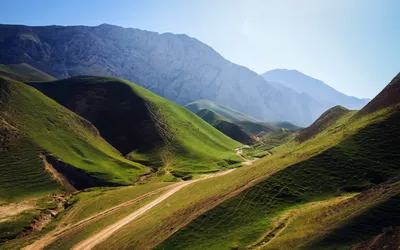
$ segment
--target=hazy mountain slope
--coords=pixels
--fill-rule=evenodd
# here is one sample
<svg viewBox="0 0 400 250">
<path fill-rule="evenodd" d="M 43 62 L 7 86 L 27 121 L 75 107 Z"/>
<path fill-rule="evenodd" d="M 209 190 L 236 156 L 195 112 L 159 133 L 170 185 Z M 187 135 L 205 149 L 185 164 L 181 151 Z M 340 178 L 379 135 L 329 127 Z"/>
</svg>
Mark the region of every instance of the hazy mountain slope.
<svg viewBox="0 0 400 250">
<path fill-rule="evenodd" d="M 252 121 L 257 122 L 259 121 L 249 116 L 224 106 L 208 100 L 199 100 L 185 105 L 185 107 L 194 113 L 198 113 L 200 110 L 205 109 L 212 111 L 217 114 L 218 114 L 227 119 L 230 121 Z"/>
<path fill-rule="evenodd" d="M 29 83 L 33 86 L 66 107 L 90 121 L 98 128 L 100 133 L 107 141 L 130 159 L 148 164 L 156 168 L 161 167 L 167 168 L 177 175 L 184 175 L 188 173 L 213 171 L 226 167 L 229 163 L 239 159 L 235 155 L 234 148 L 241 144 L 226 136 L 188 110 L 162 98 L 151 92 L 130 82 L 108 77 L 75 77 L 69 79 L 52 82 L 36 83 Z"/>
<path fill-rule="evenodd" d="M 346 95 L 338 91 L 321 81 L 313 78 L 302 73 L 296 70 L 276 69 L 264 73 L 262 76 L 268 81 L 276 82 L 280 83 L 293 90 L 300 94 L 305 93 L 314 99 L 325 104 L 331 107 L 337 105 L 341 105 L 349 109 L 361 109 L 368 101 L 368 99 L 361 99 L 354 97 Z"/>
<path fill-rule="evenodd" d="M 217 104 L 208 100 L 200 100 L 189 104 L 185 106 L 188 109 L 197 114 L 203 109 L 207 110 L 212 111 L 209 118 L 205 117 L 201 117 L 205 120 L 210 123 L 207 119 L 214 120 L 225 120 L 229 121 L 238 125 L 247 132 L 254 135 L 258 134 L 260 132 L 270 132 L 278 128 L 276 127 L 296 130 L 301 128 L 291 123 L 286 121 L 265 122 L 261 122 L 249 116 L 229 108 L 222 105 Z M 215 115 L 220 116 L 216 119 Z"/>
<path fill-rule="evenodd" d="M 25 81 L 51 81 L 56 80 L 55 78 L 29 65 L 25 63 L 20 63 L 22 64 L 10 64 L 6 65 L 0 64 L 0 75 L 6 76 L 10 78 L 19 78 L 16 80 Z"/>
<path fill-rule="evenodd" d="M 200 117 L 207 122 L 226 135 L 231 138 L 239 142 L 246 144 L 252 143 L 254 140 L 252 139 L 250 134 L 249 134 L 236 124 L 226 120 L 225 118 L 217 114 L 210 110 L 206 109 L 202 109 L 196 114 Z"/>
<path fill-rule="evenodd" d="M 58 26 L 33 27 L 13 25 L 0 25 L 0 63 L 18 63 L 25 62 L 59 79 L 79 75 L 104 75 L 118 77 L 135 82 L 155 93 L 179 104 L 184 105 L 197 100 L 207 99 L 249 115 L 259 120 L 270 121 L 287 121 L 302 125 L 307 125 L 313 122 L 313 116 L 304 114 L 312 114 L 318 106 L 312 106 L 308 103 L 301 103 L 270 85 L 258 74 L 244 67 L 232 63 L 226 60 L 210 47 L 193 38 L 187 36 L 168 33 L 161 34 L 129 28 L 124 28 L 105 24 L 96 27 L 76 26 L 64 27 Z"/>
<path fill-rule="evenodd" d="M 77 189 L 95 185 L 122 185 L 131 184 L 148 169 L 139 164 L 128 161 L 114 148 L 107 143 L 98 133 L 97 129 L 89 122 L 65 108 L 33 88 L 24 84 L 4 77 L 0 77 L 1 96 L 0 117 L 1 126 L 0 131 L 0 200 L 10 200 L 17 199 L 22 196 L 29 196 L 52 192 L 60 189 L 59 185 L 45 169 L 43 162 L 40 158 L 40 154 L 48 154 L 48 161 L 52 160 L 53 166 L 57 171 L 66 170 L 61 172 L 67 177 L 77 177 L 68 179 Z"/>
</svg>

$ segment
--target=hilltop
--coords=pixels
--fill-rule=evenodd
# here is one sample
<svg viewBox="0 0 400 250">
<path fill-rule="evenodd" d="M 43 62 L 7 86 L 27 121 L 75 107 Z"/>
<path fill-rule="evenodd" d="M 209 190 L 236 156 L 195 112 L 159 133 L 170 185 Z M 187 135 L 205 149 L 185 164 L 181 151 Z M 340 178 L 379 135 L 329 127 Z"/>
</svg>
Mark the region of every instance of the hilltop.
<svg viewBox="0 0 400 250">
<path fill-rule="evenodd" d="M 250 134 L 249 134 L 236 124 L 226 120 L 225 118 L 217 114 L 210 110 L 206 109 L 202 109 L 196 114 L 200 117 L 207 122 L 226 135 L 231 138 L 239 142 L 246 144 L 250 144 L 254 141 Z"/>
<path fill-rule="evenodd" d="M 0 64 L 0 75 L 11 78 L 12 79 L 20 81 L 53 81 L 57 79 L 53 77 L 29 65 L 25 63 L 20 63 L 22 64 L 7 64 L 9 65 Z"/>
<path fill-rule="evenodd" d="M 334 123 L 341 117 L 347 113 L 349 112 L 349 110 L 341 106 L 336 106 L 332 108 L 323 113 L 312 125 L 306 128 L 301 131 L 300 132 L 296 139 L 301 142 L 305 141 L 313 137 Z"/>
<path fill-rule="evenodd" d="M 377 110 L 396 105 L 400 103 L 400 74 L 399 72 L 392 80 L 380 93 L 361 110 L 357 115 L 358 116 L 366 115 L 366 114 L 375 112 Z"/>
<path fill-rule="evenodd" d="M 199 100 L 185 105 L 185 107 L 194 113 L 197 114 L 200 110 L 205 109 L 209 110 L 223 117 L 229 121 L 246 121 L 259 122 L 258 120 L 240 112 L 227 107 L 208 100 Z"/>
<path fill-rule="evenodd" d="M 197 116 L 186 109 L 175 104 L 133 83 L 115 78 L 82 76 L 53 82 L 35 83 L 29 84 L 64 106 L 94 124 L 99 131 L 102 137 L 129 159 L 158 169 L 161 167 L 177 176 L 184 176 L 191 173 L 201 173 L 213 171 L 227 167 L 231 164 L 240 161 L 235 155 L 234 148 L 241 144 L 221 133 Z"/>
</svg>

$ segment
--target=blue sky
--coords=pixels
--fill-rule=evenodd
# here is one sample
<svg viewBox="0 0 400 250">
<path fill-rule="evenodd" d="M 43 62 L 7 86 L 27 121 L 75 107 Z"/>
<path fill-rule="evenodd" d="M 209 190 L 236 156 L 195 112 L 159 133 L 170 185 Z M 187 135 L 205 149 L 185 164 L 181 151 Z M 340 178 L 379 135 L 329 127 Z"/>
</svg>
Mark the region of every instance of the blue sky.
<svg viewBox="0 0 400 250">
<path fill-rule="evenodd" d="M 101 0 L 24 0 L 3 1 L 0 23 L 34 25 L 97 25 L 106 23 L 160 32 L 185 33 L 202 41 L 211 46 L 228 60 L 247 67 L 259 73 L 276 68 L 296 69 L 304 73 L 319 79 L 348 95 L 373 98 L 400 70 L 400 1 L 394 0 L 251 0 L 238 1 L 234 0 L 115 0 L 111 1 Z"/>
</svg>

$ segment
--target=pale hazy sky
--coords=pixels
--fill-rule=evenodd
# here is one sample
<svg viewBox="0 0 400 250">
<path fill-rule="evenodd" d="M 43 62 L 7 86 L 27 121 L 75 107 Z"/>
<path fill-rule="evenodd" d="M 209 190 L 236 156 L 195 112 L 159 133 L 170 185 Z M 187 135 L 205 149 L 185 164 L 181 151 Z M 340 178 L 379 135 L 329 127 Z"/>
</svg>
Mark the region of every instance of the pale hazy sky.
<svg viewBox="0 0 400 250">
<path fill-rule="evenodd" d="M 63 1 L 49 0 L 13 0 L 2 2 L 2 13 L 0 23 L 35 25 L 96 25 L 106 23 L 160 32 L 184 33 L 196 38 L 212 47 L 228 60 L 247 67 L 259 73 L 276 68 L 295 69 L 321 80 L 346 94 L 361 97 L 374 97 L 400 70 L 400 0 L 242 0 L 143 0 L 139 1 L 131 0 L 67 0 Z"/>
</svg>

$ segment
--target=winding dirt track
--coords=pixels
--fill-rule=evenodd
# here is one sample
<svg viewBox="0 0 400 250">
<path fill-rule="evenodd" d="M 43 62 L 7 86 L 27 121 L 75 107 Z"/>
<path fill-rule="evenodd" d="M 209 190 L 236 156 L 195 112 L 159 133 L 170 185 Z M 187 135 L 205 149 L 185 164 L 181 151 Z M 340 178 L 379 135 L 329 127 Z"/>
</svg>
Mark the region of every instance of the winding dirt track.
<svg viewBox="0 0 400 250">
<path fill-rule="evenodd" d="M 139 201 L 154 195 L 163 191 L 168 190 L 166 193 L 120 220 L 113 224 L 106 227 L 101 231 L 78 243 L 71 249 L 76 250 L 91 249 L 98 244 L 104 241 L 121 228 L 129 223 L 166 199 L 184 187 L 199 181 L 225 175 L 235 170 L 234 168 L 226 171 L 210 174 L 201 178 L 183 182 L 181 182 L 155 190 L 134 199 L 118 205 L 101 212 L 76 223 L 72 225 L 68 225 L 65 227 L 58 228 L 31 244 L 23 248 L 23 250 L 35 250 L 42 249 L 56 240 L 70 233 L 70 232 L 83 227 L 114 212 L 126 207 L 133 205 Z M 242 147 L 236 149 L 236 154 L 245 161 L 242 164 L 249 165 L 259 159 L 249 160 L 242 156 Z"/>
<path fill-rule="evenodd" d="M 184 187 L 199 181 L 224 175 L 234 171 L 233 169 L 222 172 L 216 173 L 217 174 L 208 175 L 202 178 L 184 182 L 180 182 L 174 187 L 166 193 L 144 206 L 127 216 L 122 219 L 111 225 L 110 225 L 94 235 L 80 242 L 71 249 L 75 250 L 87 250 L 91 249 L 98 244 L 102 242 L 108 238 L 114 233 L 132 221 L 136 218 L 143 214 L 153 207 L 157 205 Z"/>
<path fill-rule="evenodd" d="M 121 209 L 133 205 L 139 201 L 157 194 L 166 190 L 168 190 L 166 193 L 115 223 L 108 226 L 99 232 L 74 246 L 72 249 L 91 249 L 98 244 L 108 238 L 114 233 L 124 226 L 143 214 L 153 207 L 160 203 L 184 187 L 199 181 L 224 175 L 236 170 L 234 168 L 226 171 L 210 174 L 201 178 L 178 183 L 152 191 L 134 199 L 118 205 L 101 212 L 76 223 L 72 225 L 68 225 L 65 227 L 58 228 L 31 244 L 23 248 L 23 250 L 35 250 L 42 249 L 56 240 L 65 236 L 77 229 L 84 227 L 89 224 L 96 221 Z"/>
</svg>

